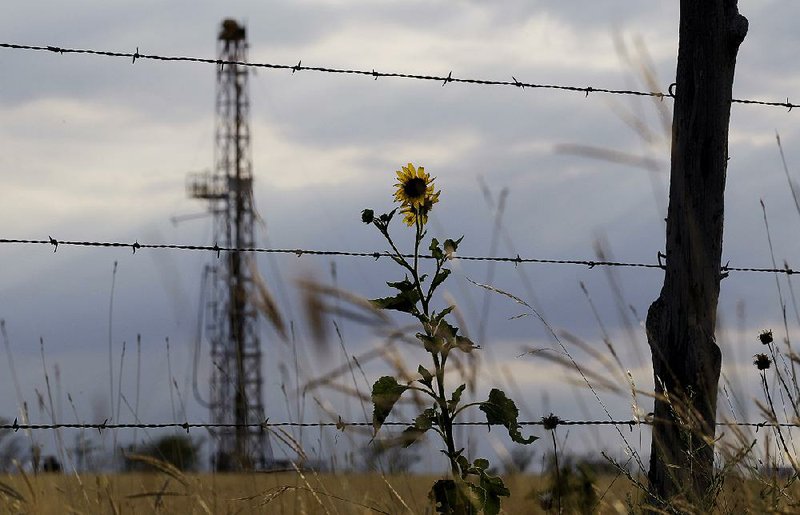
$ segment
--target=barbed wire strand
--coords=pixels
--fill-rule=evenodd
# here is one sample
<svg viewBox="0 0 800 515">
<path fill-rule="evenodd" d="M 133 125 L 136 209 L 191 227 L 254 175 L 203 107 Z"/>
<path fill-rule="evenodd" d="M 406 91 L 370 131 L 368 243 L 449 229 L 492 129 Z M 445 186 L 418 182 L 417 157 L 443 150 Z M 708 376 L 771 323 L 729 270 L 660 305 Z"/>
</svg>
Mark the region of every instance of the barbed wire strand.
<svg viewBox="0 0 800 515">
<path fill-rule="evenodd" d="M 332 422 L 269 422 L 269 420 L 259 423 L 240 424 L 232 423 L 191 423 L 187 422 L 157 423 L 111 423 L 107 421 L 100 423 L 61 423 L 39 424 L 19 424 L 16 419 L 13 423 L 0 424 L 0 430 L 11 430 L 15 432 L 30 430 L 85 429 L 105 430 L 134 428 L 145 429 L 180 428 L 188 432 L 192 429 L 204 428 L 211 429 L 258 428 L 266 429 L 284 427 L 294 427 L 298 428 L 313 427 L 334 427 L 340 430 L 350 427 L 373 427 L 373 422 L 348 422 L 344 421 Z M 517 422 L 519 427 L 544 426 L 549 429 L 559 426 L 628 426 L 633 427 L 637 426 L 652 425 L 652 420 L 553 420 L 546 420 Z M 800 423 L 752 422 L 717 422 L 718 426 L 739 427 L 770 428 L 793 428 L 800 427 Z M 490 426 L 485 422 L 454 422 L 453 426 Z M 382 426 L 411 426 L 414 422 L 384 422 Z"/>
<path fill-rule="evenodd" d="M 135 243 L 65 240 L 58 240 L 49 236 L 48 239 L 22 239 L 0 238 L 0 244 L 52 245 L 55 253 L 59 246 L 94 247 L 99 248 L 129 248 L 135 254 L 138 249 L 163 249 L 187 251 L 200 251 L 215 252 L 218 258 L 222 252 L 245 252 L 271 254 L 291 254 L 301 257 L 305 255 L 353 257 L 369 257 L 377 260 L 381 258 L 390 258 L 394 255 L 386 251 L 375 251 L 371 252 L 303 249 L 292 249 L 249 247 L 245 248 L 214 245 L 166 244 Z M 487 261 L 520 264 L 525 263 L 575 265 L 585 266 L 591 269 L 595 267 L 620 267 L 664 269 L 665 265 L 661 260 L 663 255 L 659 253 L 659 263 L 651 263 L 585 260 L 577 259 L 556 259 L 512 257 L 482 256 L 452 256 L 452 260 L 471 261 Z M 782 268 L 738 267 L 727 264 L 721 268 L 721 273 L 738 272 L 780 273 L 792 275 L 800 272 L 787 266 Z M 419 259 L 434 259 L 429 255 L 420 255 Z M 413 258 L 413 254 L 400 254 L 405 258 Z"/>
<path fill-rule="evenodd" d="M 295 65 L 279 64 L 263 62 L 250 62 L 183 56 L 169 56 L 140 53 L 137 46 L 135 53 L 103 50 L 70 48 L 55 46 L 30 45 L 7 43 L 0 43 L 0 47 L 13 50 L 46 51 L 59 54 L 81 54 L 130 59 L 132 64 L 139 60 L 149 60 L 173 62 L 186 62 L 212 64 L 222 67 L 232 65 L 253 68 L 289 70 L 293 73 L 304 71 L 367 76 L 375 78 L 397 78 L 439 82 L 444 86 L 450 83 L 457 83 L 486 86 L 507 86 L 520 88 L 545 89 L 584 93 L 587 98 L 590 93 L 598 93 L 654 97 L 661 99 L 674 97 L 671 85 L 666 92 L 642 91 L 588 86 L 584 87 L 554 84 L 521 82 L 512 75 L 512 80 L 492 80 L 454 77 L 451 70 L 447 76 L 428 75 L 415 73 L 385 72 L 370 70 L 352 69 L 302 65 L 302 59 Z M 734 103 L 787 108 L 789 112 L 800 105 L 791 103 L 788 97 L 785 102 L 744 99 L 731 99 Z"/>
</svg>

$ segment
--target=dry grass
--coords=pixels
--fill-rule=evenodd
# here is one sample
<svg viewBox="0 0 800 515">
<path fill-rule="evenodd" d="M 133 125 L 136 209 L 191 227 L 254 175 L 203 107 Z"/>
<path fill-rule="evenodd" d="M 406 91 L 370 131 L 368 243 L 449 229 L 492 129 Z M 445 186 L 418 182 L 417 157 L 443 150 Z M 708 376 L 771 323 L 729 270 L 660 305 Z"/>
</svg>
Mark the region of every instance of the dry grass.
<svg viewBox="0 0 800 515">
<path fill-rule="evenodd" d="M 138 473 L 103 475 L 91 474 L 72 475 L 44 474 L 29 476 L 22 474 L 0 475 L 0 513 L 49 515 L 106 513 L 111 514 L 279 514 L 432 514 L 433 510 L 427 500 L 427 493 L 436 477 L 423 475 L 336 474 L 297 473 L 293 472 L 244 474 L 187 474 L 165 469 L 158 473 Z M 782 492 L 770 492 L 769 481 L 742 480 L 730 475 L 714 513 L 766 512 L 789 513 L 779 510 L 769 510 L 767 496 L 800 494 L 800 485 L 795 484 Z M 605 475 L 593 485 L 599 501 L 591 513 L 610 514 L 642 513 L 643 495 L 625 478 Z M 541 507 L 536 495 L 528 494 L 546 489 L 547 478 L 530 475 L 513 475 L 504 478 L 513 495 L 503 502 L 502 513 L 511 514 L 556 513 L 555 506 L 548 512 Z M 572 513 L 575 506 L 565 507 L 564 513 Z"/>
<path fill-rule="evenodd" d="M 185 514 L 316 514 L 433 513 L 426 496 L 435 478 L 431 476 L 405 475 L 382 476 L 378 474 L 301 474 L 292 472 L 265 474 L 185 474 L 168 472 L 105 475 L 85 474 L 79 475 L 41 474 L 35 477 L 18 474 L 0 476 L 0 513 L 34 513 L 44 515 L 111 513 L 116 514 L 178 513 Z M 546 487 L 543 478 L 527 475 L 508 476 L 505 480 L 513 495 L 503 502 L 503 513 L 544 513 L 536 498 L 525 498 L 533 489 L 542 490 Z M 617 480 L 599 504 L 597 513 L 626 513 L 625 495 L 633 490 L 627 481 Z M 599 479 L 596 489 L 599 496 L 606 491 L 613 477 Z"/>
</svg>

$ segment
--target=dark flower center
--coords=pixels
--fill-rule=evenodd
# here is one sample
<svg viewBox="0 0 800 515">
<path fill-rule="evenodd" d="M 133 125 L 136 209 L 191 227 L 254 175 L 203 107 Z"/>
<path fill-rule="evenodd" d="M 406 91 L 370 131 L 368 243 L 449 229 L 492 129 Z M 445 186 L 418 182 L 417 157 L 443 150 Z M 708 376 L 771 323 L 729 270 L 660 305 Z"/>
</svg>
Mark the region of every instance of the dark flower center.
<svg viewBox="0 0 800 515">
<path fill-rule="evenodd" d="M 420 178 L 413 178 L 403 184 L 403 191 L 406 196 L 411 199 L 416 199 L 421 197 L 425 195 L 427 188 L 426 181 Z"/>
</svg>

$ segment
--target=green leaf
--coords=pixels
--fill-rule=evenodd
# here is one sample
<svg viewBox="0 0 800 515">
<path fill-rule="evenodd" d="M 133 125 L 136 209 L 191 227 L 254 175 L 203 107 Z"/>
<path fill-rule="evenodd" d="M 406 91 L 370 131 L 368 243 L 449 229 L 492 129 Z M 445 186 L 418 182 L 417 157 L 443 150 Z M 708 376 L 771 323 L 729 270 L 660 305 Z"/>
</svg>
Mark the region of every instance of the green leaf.
<svg viewBox="0 0 800 515">
<path fill-rule="evenodd" d="M 432 238 L 429 248 L 431 252 L 432 257 L 434 257 L 437 261 L 442 259 L 444 255 L 440 247 L 439 248 L 439 243 L 436 238 Z"/>
<path fill-rule="evenodd" d="M 455 309 L 455 305 L 451 305 L 439 312 L 438 313 L 434 311 L 431 316 L 431 320 L 434 325 L 438 324 L 446 315 L 450 313 Z"/>
<path fill-rule="evenodd" d="M 510 497 L 510 492 L 500 477 L 491 476 L 482 471 L 480 475 L 480 486 L 485 493 L 483 508 L 485 515 L 498 515 L 500 511 L 501 503 L 500 497 Z"/>
<path fill-rule="evenodd" d="M 370 301 L 377 309 L 391 309 L 416 315 L 418 312 L 416 305 L 419 299 L 419 292 L 415 289 L 403 291 L 392 297 L 374 299 Z M 391 286 L 394 286 L 402 283 L 387 283 Z"/>
<path fill-rule="evenodd" d="M 393 376 L 383 376 L 374 383 L 371 396 L 374 407 L 373 416 L 373 426 L 376 434 L 390 413 L 394 405 L 408 388 L 408 386 L 400 385 Z"/>
<path fill-rule="evenodd" d="M 449 239 L 445 240 L 444 245 L 444 251 L 447 257 L 450 258 L 452 257 L 452 254 L 456 252 L 459 244 L 463 240 L 464 236 L 463 236 L 458 239 L 454 241 L 455 240 Z"/>
<path fill-rule="evenodd" d="M 488 468 L 490 464 L 488 460 L 481 458 L 479 458 L 474 460 L 473 464 L 476 469 L 484 471 Z"/>
<path fill-rule="evenodd" d="M 432 384 L 433 374 L 429 371 L 423 366 L 419 364 L 418 373 L 423 377 L 419 381 L 420 383 L 431 388 Z"/>
<path fill-rule="evenodd" d="M 443 479 L 435 482 L 429 494 L 429 499 L 433 502 L 436 513 L 444 515 L 451 515 L 455 513 L 458 495 L 458 491 L 454 480 L 450 479 Z"/>
<path fill-rule="evenodd" d="M 403 448 L 407 448 L 413 444 L 421 438 L 425 432 L 418 429 L 414 426 L 410 426 L 404 429 L 399 438 L 399 442 L 400 442 Z"/>
<path fill-rule="evenodd" d="M 440 352 L 445 342 L 442 338 L 438 338 L 429 336 L 422 333 L 416 333 L 416 337 L 423 343 L 425 350 L 432 353 L 436 353 Z"/>
<path fill-rule="evenodd" d="M 456 336 L 455 341 L 453 347 L 457 348 L 463 352 L 470 353 L 474 349 L 479 348 L 479 346 L 475 345 L 469 338 L 461 336 Z"/>
<path fill-rule="evenodd" d="M 520 432 L 520 427 L 517 421 L 519 412 L 513 400 L 509 399 L 502 390 L 494 388 L 490 392 L 488 401 L 481 403 L 480 408 L 486 415 L 487 421 L 489 425 L 503 425 L 508 429 L 509 435 L 514 442 L 527 445 L 539 438 L 535 436 L 531 436 L 525 439 Z"/>
<path fill-rule="evenodd" d="M 480 506 L 485 514 L 498 515 L 501 503 L 500 497 L 506 497 L 510 496 L 510 492 L 505 486 L 501 478 L 489 475 L 487 471 L 490 465 L 487 459 L 477 458 L 471 465 L 464 459 L 459 465 L 462 471 L 462 477 L 466 477 L 466 475 L 475 475 L 479 476 L 479 488 L 473 489 L 473 493 L 478 495 L 480 500 Z"/>
<path fill-rule="evenodd" d="M 403 293 L 412 291 L 416 290 L 415 285 L 406 276 L 402 281 L 394 282 L 387 282 L 387 285 L 398 290 Z"/>
<path fill-rule="evenodd" d="M 471 473 L 471 469 L 472 467 L 467 458 L 462 455 L 460 455 L 455 459 L 461 471 L 462 478 L 466 478 L 467 475 Z"/>
<path fill-rule="evenodd" d="M 435 324 L 429 324 L 430 332 L 438 337 L 448 341 L 454 338 L 458 333 L 458 328 L 450 324 L 446 320 L 442 319 Z"/>
<path fill-rule="evenodd" d="M 462 394 L 466 388 L 466 384 L 461 384 L 453 393 L 451 397 L 450 401 L 448 401 L 448 408 L 452 413 L 460 401 Z"/>
<path fill-rule="evenodd" d="M 379 219 L 386 225 L 390 222 L 394 215 L 397 210 L 397 208 L 394 209 L 388 213 L 380 215 Z"/>
<path fill-rule="evenodd" d="M 403 432 L 401 437 L 403 447 L 408 447 L 421 438 L 428 430 L 432 428 L 438 416 L 436 411 L 432 408 L 428 408 L 415 418 L 414 425 L 407 427 Z"/>
<path fill-rule="evenodd" d="M 421 430 L 426 431 L 432 428 L 438 417 L 436 409 L 432 408 L 428 408 L 415 418 L 415 427 Z"/>
<path fill-rule="evenodd" d="M 472 515 L 477 514 L 479 509 L 483 506 L 484 502 L 485 494 L 482 488 L 476 485 L 463 481 L 456 481 L 452 479 L 445 479 L 435 482 L 429 494 L 429 498 L 434 504 L 435 512 L 444 515 Z"/>
<path fill-rule="evenodd" d="M 449 275 L 452 272 L 448 269 L 443 268 L 437 273 L 432 282 L 430 288 L 431 292 L 435 290 Z"/>
</svg>

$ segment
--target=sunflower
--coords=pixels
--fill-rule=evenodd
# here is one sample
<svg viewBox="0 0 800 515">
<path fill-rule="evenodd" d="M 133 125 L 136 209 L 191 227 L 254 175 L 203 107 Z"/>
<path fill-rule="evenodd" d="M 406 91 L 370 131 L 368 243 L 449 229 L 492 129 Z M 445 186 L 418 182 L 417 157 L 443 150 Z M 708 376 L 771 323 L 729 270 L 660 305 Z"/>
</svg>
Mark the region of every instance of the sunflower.
<svg viewBox="0 0 800 515">
<path fill-rule="evenodd" d="M 434 192 L 434 178 L 424 171 L 424 167 L 415 168 L 411 162 L 400 170 L 396 172 L 398 181 L 394 197 L 402 206 L 401 211 L 405 216 L 404 220 L 407 225 L 414 225 L 418 217 L 424 225 L 427 221 L 427 214 L 438 200 L 440 191 Z"/>
<path fill-rule="evenodd" d="M 434 203 L 438 202 L 438 199 L 440 192 L 437 192 L 425 198 L 422 204 L 418 206 L 408 205 L 404 205 L 401 210 L 401 212 L 404 216 L 404 222 L 409 226 L 414 226 L 418 217 L 421 225 L 425 225 L 428 220 L 428 214 Z"/>
</svg>

